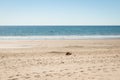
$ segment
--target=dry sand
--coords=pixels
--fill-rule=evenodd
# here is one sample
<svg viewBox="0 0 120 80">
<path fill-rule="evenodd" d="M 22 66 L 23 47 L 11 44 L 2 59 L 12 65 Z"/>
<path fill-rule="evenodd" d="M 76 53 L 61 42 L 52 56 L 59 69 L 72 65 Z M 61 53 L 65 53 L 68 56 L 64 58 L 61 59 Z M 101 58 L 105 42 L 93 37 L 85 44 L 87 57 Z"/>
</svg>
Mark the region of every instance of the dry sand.
<svg viewBox="0 0 120 80">
<path fill-rule="evenodd" d="M 49 40 L 29 41 L 31 40 L 23 41 L 15 41 L 10 40 L 12 41 L 0 41 L 0 80 L 120 80 L 120 40 Z M 72 55 L 65 55 L 67 51 L 72 53 Z"/>
</svg>

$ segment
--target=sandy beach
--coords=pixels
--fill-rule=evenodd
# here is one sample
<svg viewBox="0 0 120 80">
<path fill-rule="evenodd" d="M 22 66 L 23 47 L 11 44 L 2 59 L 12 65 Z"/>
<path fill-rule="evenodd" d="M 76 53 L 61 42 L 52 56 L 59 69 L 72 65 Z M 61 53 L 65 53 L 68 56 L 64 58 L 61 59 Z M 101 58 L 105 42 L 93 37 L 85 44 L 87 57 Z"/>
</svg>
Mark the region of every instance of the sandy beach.
<svg viewBox="0 0 120 80">
<path fill-rule="evenodd" d="M 0 40 L 0 80 L 120 80 L 120 41 L 119 39 L 113 40 L 108 39 L 106 40 L 8 40 Z M 66 55 L 67 51 L 71 53 L 71 55 Z"/>
</svg>

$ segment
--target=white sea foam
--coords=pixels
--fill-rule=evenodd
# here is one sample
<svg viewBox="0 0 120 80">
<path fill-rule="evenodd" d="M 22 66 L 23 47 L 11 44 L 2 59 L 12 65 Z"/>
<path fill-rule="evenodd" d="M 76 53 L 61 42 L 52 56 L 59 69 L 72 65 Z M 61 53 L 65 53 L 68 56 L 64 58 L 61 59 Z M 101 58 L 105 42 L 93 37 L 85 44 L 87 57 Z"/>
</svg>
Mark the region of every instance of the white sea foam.
<svg viewBox="0 0 120 80">
<path fill-rule="evenodd" d="M 73 35 L 67 36 L 68 35 L 64 36 L 0 36 L 0 40 L 73 40 L 86 39 L 120 39 L 120 35 L 94 35 L 80 36 Z"/>
</svg>

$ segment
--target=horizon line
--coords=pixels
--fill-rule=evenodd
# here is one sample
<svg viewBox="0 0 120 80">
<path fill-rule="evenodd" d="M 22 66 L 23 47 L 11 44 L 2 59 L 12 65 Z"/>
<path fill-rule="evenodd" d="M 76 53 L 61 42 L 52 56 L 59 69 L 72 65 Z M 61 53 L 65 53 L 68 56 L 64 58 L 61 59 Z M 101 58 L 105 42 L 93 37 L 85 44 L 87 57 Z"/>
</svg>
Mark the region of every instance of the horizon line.
<svg viewBox="0 0 120 80">
<path fill-rule="evenodd" d="M 0 25 L 1 26 L 120 26 L 120 25 Z"/>
</svg>

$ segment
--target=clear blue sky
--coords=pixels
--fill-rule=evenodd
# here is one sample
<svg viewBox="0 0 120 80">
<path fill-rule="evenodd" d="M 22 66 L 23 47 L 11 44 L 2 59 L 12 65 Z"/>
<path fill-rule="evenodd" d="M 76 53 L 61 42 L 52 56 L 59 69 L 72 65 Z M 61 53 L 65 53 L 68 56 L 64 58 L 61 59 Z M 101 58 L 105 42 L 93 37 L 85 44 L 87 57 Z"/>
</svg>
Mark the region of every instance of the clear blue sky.
<svg viewBox="0 0 120 80">
<path fill-rule="evenodd" d="M 120 25 L 120 0 L 0 0 L 0 25 Z"/>
</svg>

